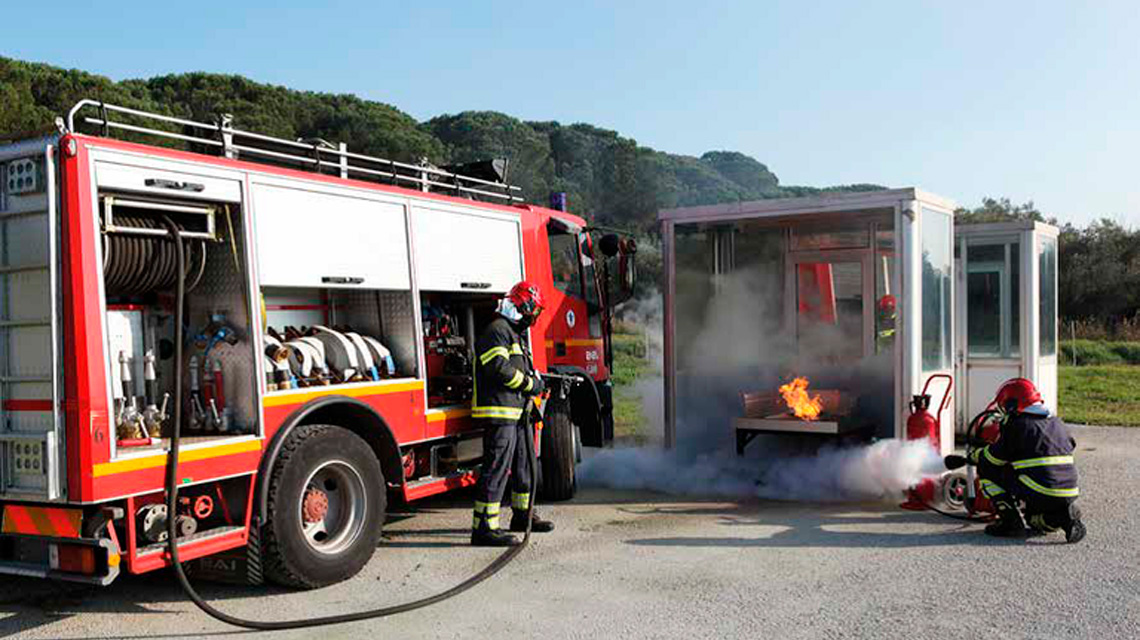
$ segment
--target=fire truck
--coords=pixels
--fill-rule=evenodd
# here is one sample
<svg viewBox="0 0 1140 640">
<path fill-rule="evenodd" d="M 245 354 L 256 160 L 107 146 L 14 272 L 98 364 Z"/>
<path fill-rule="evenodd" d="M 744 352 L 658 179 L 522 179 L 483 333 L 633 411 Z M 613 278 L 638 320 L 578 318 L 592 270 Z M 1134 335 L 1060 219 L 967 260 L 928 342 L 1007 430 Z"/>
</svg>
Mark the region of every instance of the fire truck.
<svg viewBox="0 0 1140 640">
<path fill-rule="evenodd" d="M 0 572 L 107 585 L 122 572 L 148 572 L 169 565 L 167 522 L 175 518 L 179 556 L 195 571 L 232 563 L 252 583 L 267 577 L 298 586 L 320 586 L 353 576 L 373 554 L 389 499 L 411 501 L 474 484 L 483 438 L 470 416 L 474 339 L 510 286 L 524 278 L 540 285 L 548 307 L 528 336 L 537 369 L 578 379 L 566 401 L 546 408 L 539 446 L 543 494 L 551 501 L 572 498 L 580 449 L 612 440 L 610 310 L 633 294 L 635 244 L 628 237 L 591 228 L 553 196 L 551 209 L 522 203 L 520 188 L 507 184 L 504 160 L 444 167 L 374 158 L 322 140 L 288 140 L 238 130 L 228 115 L 204 122 L 83 100 L 45 137 L 0 144 Z M 183 380 L 178 509 L 168 513 L 163 491 L 176 375 Z M 185 288 L 184 312 L 178 317 L 172 292 L 177 282 Z M 184 250 L 183 270 L 175 266 L 176 241 Z M 179 322 L 187 339 L 174 345 Z"/>
</svg>

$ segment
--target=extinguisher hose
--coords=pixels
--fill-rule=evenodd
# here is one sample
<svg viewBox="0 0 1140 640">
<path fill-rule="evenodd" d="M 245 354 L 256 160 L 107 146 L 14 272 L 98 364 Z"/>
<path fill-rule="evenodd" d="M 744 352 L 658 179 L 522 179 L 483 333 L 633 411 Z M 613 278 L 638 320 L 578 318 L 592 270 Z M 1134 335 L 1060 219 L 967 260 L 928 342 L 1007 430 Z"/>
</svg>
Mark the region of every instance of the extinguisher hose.
<svg viewBox="0 0 1140 640">
<path fill-rule="evenodd" d="M 182 589 L 190 600 L 201 610 L 215 619 L 234 626 L 257 630 L 282 630 L 315 627 L 385 617 L 427 607 L 463 593 L 499 572 L 516 557 L 528 544 L 531 536 L 534 496 L 537 483 L 537 459 L 534 445 L 526 446 L 529 453 L 527 461 L 531 474 L 531 507 L 528 511 L 526 531 L 520 544 L 506 549 L 481 571 L 452 587 L 437 594 L 409 602 L 364 611 L 338 615 L 280 621 L 247 620 L 221 611 L 205 600 L 192 586 L 181 564 L 177 542 L 176 511 L 179 485 L 178 472 L 181 431 L 184 325 L 182 320 L 185 302 L 185 259 L 177 225 L 167 217 L 162 220 L 170 233 L 175 249 L 178 277 L 176 282 L 174 403 L 171 438 L 165 486 L 166 493 L 168 549 L 173 570 Z M 530 412 L 529 408 L 527 413 L 528 427 Z"/>
<path fill-rule="evenodd" d="M 974 433 L 989 419 L 993 417 L 1000 417 L 1001 413 L 995 409 L 988 407 L 983 411 L 970 421 L 965 434 L 967 457 L 969 459 L 974 448 Z M 972 513 L 960 514 L 944 511 L 925 501 L 924 505 L 927 509 L 949 518 L 966 521 L 986 521 L 991 518 L 988 516 L 980 516 Z"/>
</svg>

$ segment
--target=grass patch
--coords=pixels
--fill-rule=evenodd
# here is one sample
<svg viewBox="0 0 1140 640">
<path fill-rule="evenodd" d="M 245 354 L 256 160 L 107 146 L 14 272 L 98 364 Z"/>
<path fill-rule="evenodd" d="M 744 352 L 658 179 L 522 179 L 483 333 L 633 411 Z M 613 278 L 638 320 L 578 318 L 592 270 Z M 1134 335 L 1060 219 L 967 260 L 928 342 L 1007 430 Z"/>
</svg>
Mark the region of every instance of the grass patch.
<svg viewBox="0 0 1140 640">
<path fill-rule="evenodd" d="M 1059 370 L 1059 409 L 1061 417 L 1068 423 L 1121 426 L 1140 426 L 1140 366 L 1118 365 L 1103 365 L 1099 366 L 1061 366 Z"/>
<path fill-rule="evenodd" d="M 614 359 L 612 378 L 614 385 L 614 431 L 615 439 L 627 440 L 644 438 L 646 419 L 643 413 L 641 399 L 634 386 L 639 379 L 648 372 L 650 368 L 644 336 L 630 333 L 615 333 L 613 337 Z"/>
<path fill-rule="evenodd" d="M 1140 342 L 1086 340 L 1062 341 L 1059 357 L 1060 362 L 1065 365 L 1086 365 L 1110 365 L 1117 364 L 1140 365 Z"/>
</svg>

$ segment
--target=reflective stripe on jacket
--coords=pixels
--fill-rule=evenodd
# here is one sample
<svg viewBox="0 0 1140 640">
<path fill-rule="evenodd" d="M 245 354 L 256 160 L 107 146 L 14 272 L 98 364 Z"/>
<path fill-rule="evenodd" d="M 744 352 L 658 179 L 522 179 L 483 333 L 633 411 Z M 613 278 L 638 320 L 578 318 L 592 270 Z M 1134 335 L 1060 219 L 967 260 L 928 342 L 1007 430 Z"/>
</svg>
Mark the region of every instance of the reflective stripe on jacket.
<svg viewBox="0 0 1140 640">
<path fill-rule="evenodd" d="M 1078 476 L 1074 461 L 1075 441 L 1066 424 L 1057 417 L 1030 413 L 1020 413 L 1002 426 L 1001 435 L 997 441 L 975 452 L 974 457 L 999 467 L 1007 465 L 1024 490 L 1049 497 L 1072 498 L 1079 495 Z"/>
<path fill-rule="evenodd" d="M 535 388 L 536 380 L 529 352 L 525 346 L 525 340 L 505 318 L 497 317 L 484 331 L 476 342 L 474 373 L 475 384 L 472 417 L 503 423 L 514 423 L 521 417 L 529 392 Z"/>
</svg>

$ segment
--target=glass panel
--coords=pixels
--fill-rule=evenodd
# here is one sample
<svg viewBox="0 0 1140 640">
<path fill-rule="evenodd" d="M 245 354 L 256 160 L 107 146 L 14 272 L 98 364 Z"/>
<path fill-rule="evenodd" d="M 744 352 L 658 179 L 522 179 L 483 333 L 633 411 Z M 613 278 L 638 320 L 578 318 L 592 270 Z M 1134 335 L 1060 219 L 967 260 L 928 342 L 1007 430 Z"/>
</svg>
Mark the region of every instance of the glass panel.
<svg viewBox="0 0 1140 640">
<path fill-rule="evenodd" d="M 863 354 L 863 325 L 862 264 L 857 262 L 838 263 L 802 263 L 797 265 L 798 344 L 800 352 L 810 357 L 831 361 L 860 359 Z"/>
<path fill-rule="evenodd" d="M 549 235 L 549 240 L 551 255 L 551 264 L 554 284 L 556 288 L 570 295 L 581 297 L 581 281 L 579 275 L 578 264 L 577 241 L 574 235 L 561 233 Z"/>
<path fill-rule="evenodd" d="M 1042 238 L 1039 256 L 1040 290 L 1040 356 L 1052 356 L 1056 354 L 1057 290 L 1056 292 L 1057 260 L 1056 240 Z"/>
<path fill-rule="evenodd" d="M 952 241 L 951 216 L 923 207 L 921 216 L 922 284 L 922 346 L 921 350 L 923 369 L 927 371 L 945 370 L 951 368 L 951 313 Z"/>
<path fill-rule="evenodd" d="M 1010 298 L 1010 329 L 1009 340 L 1010 344 L 1008 352 L 1008 356 L 1018 356 L 1020 352 L 1021 313 L 1020 304 L 1021 278 L 1020 243 L 1014 242 L 1009 245 L 1010 251 L 1010 260 L 1009 264 L 1010 276 L 1009 282 Z"/>
<path fill-rule="evenodd" d="M 894 345 L 897 329 L 897 297 L 891 293 L 891 279 L 895 271 L 894 234 L 893 229 L 884 229 L 881 224 L 876 231 L 875 273 L 876 319 L 876 353 L 887 351 Z"/>
<path fill-rule="evenodd" d="M 792 251 L 809 250 L 832 249 L 863 248 L 867 247 L 869 242 L 869 229 L 865 227 L 854 229 L 836 231 L 832 230 L 822 231 L 801 231 L 793 229 L 792 236 Z"/>
<path fill-rule="evenodd" d="M 1002 340 L 1002 298 L 1004 283 L 1006 248 L 1005 244 L 973 246 L 967 247 L 967 338 L 969 355 L 997 357 L 1003 355 Z"/>
<path fill-rule="evenodd" d="M 583 279 L 585 283 L 585 297 L 587 304 L 592 316 L 597 315 L 592 312 L 600 310 L 600 298 L 597 288 L 597 279 L 594 262 L 590 248 L 580 236 L 579 238 L 581 254 Z M 601 333 L 592 333 L 590 334 L 595 336 Z"/>
</svg>

